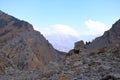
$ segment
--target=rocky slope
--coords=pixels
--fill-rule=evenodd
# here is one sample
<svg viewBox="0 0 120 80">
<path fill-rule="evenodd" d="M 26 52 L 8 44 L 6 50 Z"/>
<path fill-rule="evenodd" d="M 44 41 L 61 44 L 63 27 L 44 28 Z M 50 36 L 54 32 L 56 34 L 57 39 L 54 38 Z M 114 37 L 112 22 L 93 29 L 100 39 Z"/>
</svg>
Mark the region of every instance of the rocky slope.
<svg viewBox="0 0 120 80">
<path fill-rule="evenodd" d="M 31 25 L 24 21 L 19 20 L 0 11 L 0 80 L 120 80 L 120 31 L 119 33 L 120 27 L 120 20 L 119 20 L 114 24 L 113 25 L 111 29 L 105 32 L 103 36 L 96 38 L 93 42 L 85 44 L 84 43 L 83 41 L 79 41 L 75 43 L 74 49 L 70 50 L 65 56 L 63 55 L 61 56 L 62 60 L 59 60 L 59 63 L 55 62 L 56 58 L 56 53 L 62 53 L 53 49 L 49 42 L 45 40 L 45 39 L 39 32 L 35 31 Z"/>
<path fill-rule="evenodd" d="M 88 44 L 84 44 L 84 42 L 83 41 L 79 41 L 75 43 L 75 45 L 74 49 L 69 52 L 66 56 L 64 63 L 65 66 L 64 66 L 66 70 L 65 71 L 66 74 L 70 79 L 75 80 L 120 80 L 120 20 L 119 20 L 114 24 L 113 24 L 112 28 L 104 33 L 104 35 L 95 39 L 94 41 Z"/>
<path fill-rule="evenodd" d="M 48 41 L 44 38 L 42 34 L 37 31 L 34 30 L 32 25 L 27 22 L 20 20 L 9 15 L 1 11 L 0 12 L 0 73 L 4 73 L 6 68 L 12 67 L 13 69 L 24 70 L 31 70 L 38 69 L 43 70 L 45 65 L 49 63 L 51 60 L 51 62 L 55 62 L 57 57 L 57 53 L 56 51 Z"/>
</svg>

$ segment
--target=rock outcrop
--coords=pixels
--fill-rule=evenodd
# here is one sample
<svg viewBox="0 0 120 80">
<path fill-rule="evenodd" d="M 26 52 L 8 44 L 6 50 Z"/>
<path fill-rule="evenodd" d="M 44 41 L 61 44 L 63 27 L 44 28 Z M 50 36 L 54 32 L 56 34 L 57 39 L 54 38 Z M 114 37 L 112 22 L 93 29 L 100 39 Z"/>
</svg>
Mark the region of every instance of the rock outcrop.
<svg viewBox="0 0 120 80">
<path fill-rule="evenodd" d="M 15 69 L 22 70 L 31 70 L 38 69 L 43 70 L 44 66 L 50 62 L 55 62 L 57 57 L 57 53 L 55 49 L 52 46 L 43 36 L 40 32 L 34 30 L 32 25 L 25 21 L 21 20 L 20 20 L 9 15 L 1 11 L 0 12 L 0 73 L 3 72 L 4 72 L 5 68 L 11 67 Z"/>
<path fill-rule="evenodd" d="M 76 42 L 75 43 L 74 49 L 77 50 L 82 49 L 80 48 L 85 48 L 85 45 L 83 40 Z"/>
</svg>

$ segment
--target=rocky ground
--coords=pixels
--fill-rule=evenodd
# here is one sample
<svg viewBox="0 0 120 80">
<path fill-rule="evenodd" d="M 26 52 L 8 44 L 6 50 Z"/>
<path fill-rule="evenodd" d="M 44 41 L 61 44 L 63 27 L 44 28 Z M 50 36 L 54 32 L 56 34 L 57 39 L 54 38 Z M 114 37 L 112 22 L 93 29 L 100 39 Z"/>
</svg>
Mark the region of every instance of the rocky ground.
<svg viewBox="0 0 120 80">
<path fill-rule="evenodd" d="M 14 69 L 11 67 L 9 67 L 5 68 L 5 73 L 1 74 L 0 77 L 1 80 L 120 80 L 120 48 L 119 50 L 120 44 L 117 43 L 117 46 L 116 44 L 112 44 L 110 49 L 109 47 L 102 48 L 95 52 L 88 52 L 85 48 L 84 50 L 77 53 L 76 52 L 75 50 L 71 50 L 68 54 L 66 54 L 62 62 L 58 64 L 59 63 L 54 62 L 50 62 L 49 64 L 45 66 L 46 70 L 47 71 L 43 72 L 38 70 L 24 71 Z M 107 78 L 109 79 L 104 79 Z"/>
</svg>

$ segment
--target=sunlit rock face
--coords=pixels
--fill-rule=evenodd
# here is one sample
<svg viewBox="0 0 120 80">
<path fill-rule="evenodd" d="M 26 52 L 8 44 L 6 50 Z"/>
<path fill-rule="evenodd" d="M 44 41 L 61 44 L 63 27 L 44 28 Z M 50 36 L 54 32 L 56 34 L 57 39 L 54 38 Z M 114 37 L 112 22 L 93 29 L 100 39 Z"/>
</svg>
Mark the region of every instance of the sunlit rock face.
<svg viewBox="0 0 120 80">
<path fill-rule="evenodd" d="M 10 66 L 17 69 L 22 70 L 28 70 L 39 69 L 43 70 L 44 66 L 50 62 L 50 61 L 54 62 L 56 61 L 57 53 L 52 46 L 43 36 L 40 32 L 34 30 L 32 25 L 27 22 L 20 20 L 9 15 L 1 11 L 0 12 L 0 56 L 1 54 L 0 61 L 0 71 L 4 71 L 5 68 Z"/>
</svg>

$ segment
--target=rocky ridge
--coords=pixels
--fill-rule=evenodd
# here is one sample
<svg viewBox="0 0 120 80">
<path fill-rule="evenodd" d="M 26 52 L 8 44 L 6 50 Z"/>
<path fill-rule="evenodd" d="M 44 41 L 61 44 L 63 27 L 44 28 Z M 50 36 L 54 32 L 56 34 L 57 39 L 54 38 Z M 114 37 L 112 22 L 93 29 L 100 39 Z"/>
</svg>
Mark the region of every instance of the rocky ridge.
<svg viewBox="0 0 120 80">
<path fill-rule="evenodd" d="M 14 18 L 12 22 L 9 22 L 9 18 L 4 16 L 3 18 L 0 18 L 0 44 L 0 72 L 1 72 L 0 76 L 0 80 L 120 80 L 120 37 L 119 39 L 120 34 L 119 29 L 120 31 L 120 20 L 119 20 L 114 24 L 113 25 L 111 29 L 105 32 L 103 36 L 97 38 L 92 42 L 86 45 L 83 41 L 79 41 L 75 43 L 74 49 L 70 50 L 67 54 L 62 56 L 62 60 L 59 60 L 59 63 L 54 61 L 55 58 L 54 53 L 55 55 L 54 50 L 50 44 L 48 44 L 42 35 L 38 32 L 34 31 L 32 27 L 27 27 L 27 25 L 23 22 L 20 26 L 22 27 L 18 27 L 18 23 L 17 26 L 13 26 L 14 20 Z M 45 71 L 43 71 L 40 69 L 42 65 Z M 41 58 L 42 53 L 39 53 L 43 50 L 44 54 Z M 47 52 L 50 52 L 50 49 L 52 51 L 54 52 L 48 54 Z M 42 47 L 48 45 L 51 47 L 47 47 L 44 48 Z M 49 60 L 45 60 L 49 55 Z M 26 62 L 28 64 L 29 62 L 29 66 L 26 66 Z M 0 12 L 0 17 L 3 13 Z M 17 62 L 17 60 L 19 62 L 19 66 Z M 35 49 L 37 48 L 42 48 L 40 49 Z M 24 67 L 22 66 L 20 65 L 24 65 Z M 44 51 L 45 48 L 46 51 Z M 38 40 L 37 42 L 35 41 Z M 39 46 L 42 45 L 41 47 Z"/>
<path fill-rule="evenodd" d="M 46 40 L 40 32 L 34 30 L 32 25 L 27 22 L 20 20 L 1 11 L 0 12 L 0 72 L 1 74 L 4 73 L 6 68 L 12 67 L 13 69 L 20 70 L 33 70 L 37 69 L 44 70 L 44 66 L 48 64 L 50 62 L 56 62 L 57 60 L 57 52 L 48 41 L 49 40 Z"/>
<path fill-rule="evenodd" d="M 98 49 L 102 47 L 107 46 L 105 47 L 110 46 L 108 45 L 114 43 L 115 40 L 120 40 L 120 30 L 119 32 L 120 28 L 120 18 L 118 21 L 114 23 L 112 28 L 110 30 L 103 32 L 105 33 L 101 36 L 92 41 L 92 43 L 87 47 L 90 49 Z"/>
</svg>

